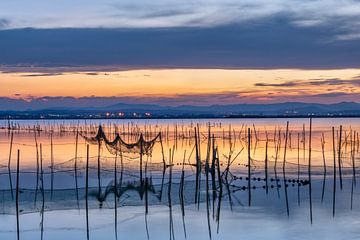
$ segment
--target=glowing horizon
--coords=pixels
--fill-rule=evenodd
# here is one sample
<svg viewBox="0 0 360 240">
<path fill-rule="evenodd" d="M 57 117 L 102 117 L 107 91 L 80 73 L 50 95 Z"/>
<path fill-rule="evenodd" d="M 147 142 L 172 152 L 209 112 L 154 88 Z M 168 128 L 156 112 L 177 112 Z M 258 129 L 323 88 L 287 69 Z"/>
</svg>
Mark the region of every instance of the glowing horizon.
<svg viewBox="0 0 360 240">
<path fill-rule="evenodd" d="M 93 72 L 62 72 L 52 73 L 30 72 L 0 72 L 0 83 L 2 87 L 0 91 L 0 97 L 28 99 L 46 97 L 118 97 L 141 100 L 165 104 L 168 99 L 177 100 L 181 103 L 208 104 L 223 102 L 227 104 L 236 103 L 250 103 L 296 101 L 326 103 L 334 103 L 344 101 L 356 101 L 360 94 L 360 69 L 305 70 L 301 69 L 250 69 L 142 69 L 138 70 L 124 70 L 107 72 L 103 71 Z"/>
</svg>

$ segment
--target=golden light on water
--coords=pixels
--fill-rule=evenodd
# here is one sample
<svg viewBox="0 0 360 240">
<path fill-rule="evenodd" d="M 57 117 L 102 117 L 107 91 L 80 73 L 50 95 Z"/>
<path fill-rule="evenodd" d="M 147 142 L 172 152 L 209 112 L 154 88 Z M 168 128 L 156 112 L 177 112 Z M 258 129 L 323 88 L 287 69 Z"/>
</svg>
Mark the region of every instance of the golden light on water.
<svg viewBox="0 0 360 240">
<path fill-rule="evenodd" d="M 182 164 L 184 153 L 186 150 L 186 162 L 191 164 L 195 162 L 194 143 L 194 127 L 200 124 L 201 145 L 200 147 L 202 159 L 206 159 L 207 149 L 207 143 L 208 126 L 210 122 L 211 130 L 215 137 L 215 143 L 218 148 L 221 161 L 226 164 L 226 157 L 231 153 L 233 157 L 239 153 L 233 167 L 243 167 L 247 160 L 246 131 L 249 127 L 252 132 L 251 156 L 257 165 L 263 166 L 265 157 L 266 134 L 268 134 L 269 144 L 268 156 L 270 162 L 274 162 L 276 157 L 278 162 L 283 162 L 284 144 L 284 137 L 287 119 L 246 119 L 218 120 L 204 120 L 200 121 L 190 120 L 162 120 L 139 120 L 135 121 L 129 120 L 99 121 L 105 128 L 110 139 L 113 137 L 115 125 L 126 142 L 131 143 L 138 141 L 137 136 L 126 135 L 130 125 L 130 131 L 136 129 L 147 134 L 146 138 L 151 139 L 159 132 L 163 132 L 163 143 L 165 160 L 169 162 L 169 151 L 175 147 L 174 164 Z M 286 161 L 290 164 L 297 164 L 298 154 L 300 154 L 300 164 L 307 164 L 309 133 L 308 119 L 290 119 L 289 138 Z M 321 143 L 322 133 L 325 138 L 325 154 L 327 165 L 332 166 L 332 140 L 331 129 L 337 122 L 332 119 L 315 119 L 312 136 L 312 161 L 314 166 L 323 166 Z M 34 168 L 36 164 L 36 145 L 34 131 L 13 131 L 14 137 L 11 162 L 12 167 L 16 167 L 16 149 L 20 149 L 22 157 L 20 165 L 24 168 Z M 75 153 L 76 134 L 72 131 L 60 133 L 55 130 L 53 135 L 54 164 L 62 164 L 73 160 Z M 39 151 L 41 143 L 44 166 L 49 169 L 51 162 L 51 136 L 49 132 L 39 132 L 36 137 Z M 0 150 L 2 154 L 0 160 L 1 165 L 6 166 L 8 161 L 8 155 L 10 147 L 10 133 L 5 128 L 0 131 Z M 340 119 L 343 123 L 344 136 L 348 139 L 351 131 L 358 131 L 360 126 L 356 119 Z M 145 158 L 150 163 L 162 163 L 162 151 L 159 143 L 156 143 L 151 156 Z M 84 160 L 86 155 L 86 141 L 80 136 L 78 144 L 78 157 Z M 55 127 L 61 124 L 74 127 L 74 123 L 70 120 L 66 122 L 56 121 L 51 124 L 43 122 L 45 130 L 50 126 Z M 139 162 L 139 154 L 130 154 L 124 153 L 124 157 L 129 157 L 129 164 L 137 166 Z M 101 151 L 101 157 L 113 159 L 114 155 L 113 156 L 103 144 Z M 98 145 L 90 145 L 90 156 L 96 158 L 98 153 Z M 276 156 L 276 147 L 279 130 L 282 138 L 278 156 Z M 343 166 L 351 166 L 350 158 L 344 155 Z M 305 127 L 305 151 L 303 147 L 303 127 Z M 112 159 L 106 164 L 114 164 Z M 298 147 L 298 133 L 299 137 L 300 151 Z M 174 136 L 177 131 L 178 137 Z"/>
</svg>

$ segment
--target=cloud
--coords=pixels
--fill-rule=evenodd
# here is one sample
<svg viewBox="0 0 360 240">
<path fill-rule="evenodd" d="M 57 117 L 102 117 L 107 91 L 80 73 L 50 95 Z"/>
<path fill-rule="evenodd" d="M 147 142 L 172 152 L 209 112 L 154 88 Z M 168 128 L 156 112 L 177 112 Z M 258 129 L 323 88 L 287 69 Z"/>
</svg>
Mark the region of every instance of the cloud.
<svg viewBox="0 0 360 240">
<path fill-rule="evenodd" d="M 337 35 L 334 37 L 338 40 L 353 40 L 360 39 L 360 31 L 359 33 L 355 32 L 356 33 L 349 33 Z"/>
<path fill-rule="evenodd" d="M 314 86 L 326 85 L 337 86 L 345 85 L 354 86 L 360 86 L 360 79 L 350 80 L 345 80 L 337 78 L 333 78 L 331 79 L 321 80 L 311 81 L 305 82 L 306 84 Z"/>
<path fill-rule="evenodd" d="M 7 27 L 8 25 L 9 27 L 10 21 L 9 20 L 4 18 L 0 18 L 0 29 L 3 29 Z"/>
<path fill-rule="evenodd" d="M 52 76 L 56 76 L 64 74 L 62 73 L 34 73 L 32 74 L 23 74 L 19 76 L 24 77 L 41 77 Z"/>
<path fill-rule="evenodd" d="M 139 17 L 147 19 L 148 18 L 156 18 L 171 17 L 183 15 L 187 15 L 192 14 L 191 10 L 190 9 L 186 10 L 172 9 L 164 9 L 160 10 L 155 10 L 148 13 L 146 13 Z"/>
<path fill-rule="evenodd" d="M 280 23 L 275 19 L 269 19 L 264 22 L 247 26 L 232 25 L 209 28 L 196 27 L 192 28 L 111 29 L 20 29 L 0 31 L 0 64 L 10 66 L 55 67 L 60 68 L 55 72 L 61 72 L 61 67 L 81 67 L 88 66 L 86 71 L 95 72 L 94 66 L 107 66 L 111 69 L 158 68 L 288 68 L 356 68 L 360 66 L 359 55 L 355 54 L 360 51 L 360 45 L 354 41 L 347 41 L 339 43 L 325 42 L 333 36 L 333 29 L 314 31 L 309 28 L 297 28 L 287 23 Z"/>
<path fill-rule="evenodd" d="M 302 83 L 304 82 L 298 81 L 285 81 L 287 82 L 279 83 L 255 83 L 254 86 L 259 87 L 296 87 L 304 84 Z"/>
<path fill-rule="evenodd" d="M 83 74 L 93 76 L 99 75 L 99 73 L 97 72 L 87 72 Z"/>
<path fill-rule="evenodd" d="M 259 87 L 282 87 L 295 88 L 305 86 L 346 86 L 344 85 L 353 86 L 360 86 L 360 79 L 344 80 L 345 79 L 335 78 L 331 78 L 329 79 L 318 79 L 300 80 L 288 81 L 281 83 L 255 83 L 254 86 Z"/>
<path fill-rule="evenodd" d="M 94 0 L 80 0 L 76 1 L 70 0 L 63 0 L 61 6 L 55 8 L 52 2 L 47 0 L 25 1 L 19 4 L 12 0 L 1 0 L 0 5 L 0 16 L 11 18 L 11 24 L 5 24 L 7 28 L 24 28 L 28 27 L 39 28 L 60 28 L 64 27 L 79 28 L 95 28 L 99 27 L 114 28 L 147 28 L 170 27 L 210 27 L 233 24 L 250 24 L 256 21 L 276 17 L 284 18 L 286 22 L 301 28 L 329 26 L 338 31 L 335 40 L 351 40 L 360 38 L 360 2 L 356 0 L 311 0 L 298 1 L 280 0 L 189 0 L 155 0 L 151 1 L 115 0 L 100 1 Z M 29 13 L 25 15 L 22 9 L 27 9 Z"/>
</svg>

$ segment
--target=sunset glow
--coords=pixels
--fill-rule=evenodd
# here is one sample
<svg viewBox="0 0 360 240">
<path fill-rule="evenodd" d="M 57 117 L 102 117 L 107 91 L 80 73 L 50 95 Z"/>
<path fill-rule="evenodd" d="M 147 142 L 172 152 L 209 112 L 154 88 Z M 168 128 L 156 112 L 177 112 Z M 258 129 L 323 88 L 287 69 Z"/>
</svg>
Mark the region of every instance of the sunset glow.
<svg viewBox="0 0 360 240">
<path fill-rule="evenodd" d="M 225 103 L 235 103 L 240 102 L 253 103 L 265 101 L 274 102 L 282 101 L 286 98 L 293 98 L 299 101 L 307 101 L 327 103 L 347 100 L 354 101 L 359 97 L 360 91 L 359 87 L 360 83 L 360 69 L 312 70 L 288 69 L 272 69 L 266 70 L 246 69 L 242 70 L 218 69 L 145 69 L 141 70 L 114 71 L 110 72 L 65 72 L 48 74 L 29 72 L 16 72 L 0 73 L 1 88 L 0 95 L 13 98 L 25 98 L 51 96 L 87 97 L 91 96 L 106 97 L 122 97 L 126 96 L 130 99 L 142 97 L 155 101 L 160 98 L 172 98 L 179 99 L 179 103 L 191 102 L 190 96 L 198 96 L 210 103 L 212 98 L 215 103 L 221 99 Z"/>
</svg>

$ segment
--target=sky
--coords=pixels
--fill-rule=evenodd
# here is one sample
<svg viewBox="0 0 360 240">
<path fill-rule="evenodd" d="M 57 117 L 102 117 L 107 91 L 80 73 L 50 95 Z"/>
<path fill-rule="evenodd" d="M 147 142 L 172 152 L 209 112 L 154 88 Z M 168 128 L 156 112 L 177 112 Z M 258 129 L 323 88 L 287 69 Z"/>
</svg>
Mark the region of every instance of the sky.
<svg viewBox="0 0 360 240">
<path fill-rule="evenodd" d="M 345 101 L 354 101 L 360 98 L 360 69 L 337 69 L 333 70 L 327 69 L 317 70 L 295 69 L 167 69 L 138 69 L 107 72 L 98 71 L 92 72 L 50 72 L 46 73 L 26 72 L 13 72 L 3 73 L 0 81 L 2 85 L 7 87 L 0 90 L 2 96 L 10 98 L 20 98 L 30 101 L 41 96 L 45 102 L 50 97 L 54 98 L 64 96 L 81 98 L 82 97 L 104 97 L 127 103 L 148 103 L 173 106 L 186 104 L 198 105 L 246 103 L 270 103 L 294 101 L 305 102 L 335 103 Z"/>
<path fill-rule="evenodd" d="M 240 0 L 197 0 L 189 1 L 171 0 L 135 1 L 56 0 L 52 1 L 38 0 L 2 0 L 0 4 L 0 98 L 31 99 L 48 97 L 111 98 L 124 102 L 154 103 L 164 105 L 178 105 L 187 104 L 204 105 L 217 103 L 267 103 L 292 101 L 326 103 L 333 103 L 345 101 L 360 101 L 360 1 L 350 0 L 301 0 Z"/>
</svg>

